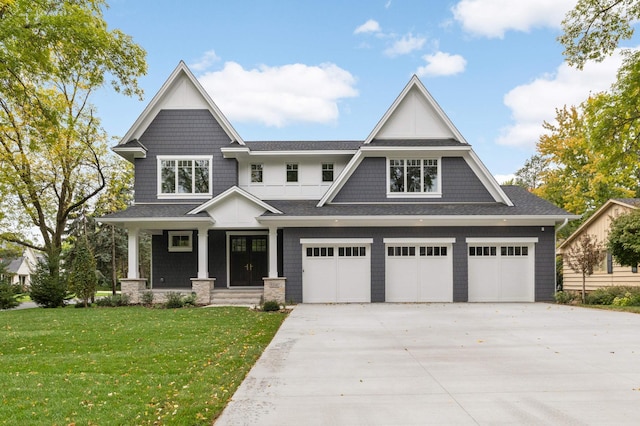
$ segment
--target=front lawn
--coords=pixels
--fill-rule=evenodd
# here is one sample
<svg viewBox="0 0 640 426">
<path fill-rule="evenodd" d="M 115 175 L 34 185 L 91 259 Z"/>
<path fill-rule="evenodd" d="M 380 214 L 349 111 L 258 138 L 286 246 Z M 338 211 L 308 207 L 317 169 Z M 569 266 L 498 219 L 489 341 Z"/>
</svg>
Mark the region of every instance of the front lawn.
<svg viewBox="0 0 640 426">
<path fill-rule="evenodd" d="M 33 309 L 0 312 L 0 424 L 84 425 L 127 424 L 210 424 L 218 415 L 284 320 L 286 314 L 258 312 L 239 307 L 199 308 L 171 310 L 136 307 L 78 309 L 70 307 L 57 309 Z"/>
</svg>

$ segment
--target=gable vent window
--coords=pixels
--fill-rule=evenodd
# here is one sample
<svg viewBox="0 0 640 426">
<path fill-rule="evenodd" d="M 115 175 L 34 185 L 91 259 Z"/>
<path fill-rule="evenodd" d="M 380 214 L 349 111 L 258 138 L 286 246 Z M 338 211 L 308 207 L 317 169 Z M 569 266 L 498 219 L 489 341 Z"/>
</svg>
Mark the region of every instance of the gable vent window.
<svg viewBox="0 0 640 426">
<path fill-rule="evenodd" d="M 334 178 L 334 164 L 332 163 L 323 163 L 322 166 L 322 182 L 333 182 Z"/>
<path fill-rule="evenodd" d="M 160 198 L 185 197 L 193 196 L 198 197 L 206 197 L 211 195 L 211 175 L 212 177 L 211 157 L 202 156 L 192 157 L 186 157 L 180 156 L 172 157 L 158 156 L 158 193 Z"/>
<path fill-rule="evenodd" d="M 389 185 L 388 190 L 390 194 L 440 194 L 440 180 L 439 159 L 389 159 Z"/>
<path fill-rule="evenodd" d="M 286 182 L 298 182 L 298 164 L 296 163 L 287 163 L 286 166 Z"/>
</svg>

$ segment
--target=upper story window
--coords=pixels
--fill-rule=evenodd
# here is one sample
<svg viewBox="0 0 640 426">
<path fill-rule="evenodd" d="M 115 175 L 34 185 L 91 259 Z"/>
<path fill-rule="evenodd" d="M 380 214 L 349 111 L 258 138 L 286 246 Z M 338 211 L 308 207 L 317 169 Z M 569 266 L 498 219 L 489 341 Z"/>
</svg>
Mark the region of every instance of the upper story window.
<svg viewBox="0 0 640 426">
<path fill-rule="evenodd" d="M 333 182 L 334 178 L 334 164 L 332 163 L 322 163 L 322 182 Z"/>
<path fill-rule="evenodd" d="M 287 163 L 286 166 L 286 182 L 298 182 L 298 164 L 296 163 Z"/>
<path fill-rule="evenodd" d="M 438 159 L 388 159 L 389 181 L 388 194 L 402 194 L 427 195 L 425 194 L 439 195 L 441 191 L 440 188 L 440 163 Z"/>
<path fill-rule="evenodd" d="M 187 197 L 208 197 L 212 193 L 211 189 L 212 169 L 211 164 L 212 160 L 212 156 L 158 156 L 158 195 L 160 198 Z"/>
<path fill-rule="evenodd" d="M 262 183 L 263 181 L 263 165 L 261 164 L 251 164 L 251 182 L 254 183 Z"/>
</svg>

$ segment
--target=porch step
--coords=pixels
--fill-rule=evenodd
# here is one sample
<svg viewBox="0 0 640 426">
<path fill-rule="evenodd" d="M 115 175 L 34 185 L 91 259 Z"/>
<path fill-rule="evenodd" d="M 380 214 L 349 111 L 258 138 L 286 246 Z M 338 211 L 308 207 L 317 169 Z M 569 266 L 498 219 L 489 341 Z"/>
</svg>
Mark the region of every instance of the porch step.
<svg viewBox="0 0 640 426">
<path fill-rule="evenodd" d="M 261 302 L 263 294 L 263 288 L 252 288 L 248 289 L 214 289 L 212 293 L 212 305 L 248 305 L 252 306 L 259 305 Z"/>
</svg>

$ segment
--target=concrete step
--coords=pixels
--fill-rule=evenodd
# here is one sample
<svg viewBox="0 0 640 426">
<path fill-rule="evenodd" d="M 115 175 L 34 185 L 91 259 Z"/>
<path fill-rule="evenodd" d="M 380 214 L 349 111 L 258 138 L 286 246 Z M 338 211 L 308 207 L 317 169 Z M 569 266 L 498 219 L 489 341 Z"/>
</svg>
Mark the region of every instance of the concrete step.
<svg viewBox="0 0 640 426">
<path fill-rule="evenodd" d="M 262 299 L 263 293 L 263 289 L 218 289 L 213 291 L 212 296 L 212 304 L 227 305 L 259 305 Z"/>
</svg>

